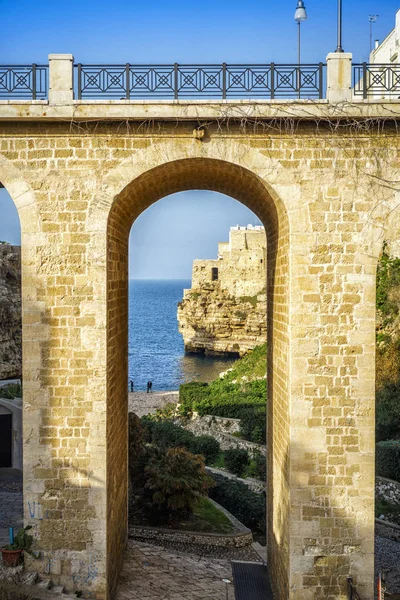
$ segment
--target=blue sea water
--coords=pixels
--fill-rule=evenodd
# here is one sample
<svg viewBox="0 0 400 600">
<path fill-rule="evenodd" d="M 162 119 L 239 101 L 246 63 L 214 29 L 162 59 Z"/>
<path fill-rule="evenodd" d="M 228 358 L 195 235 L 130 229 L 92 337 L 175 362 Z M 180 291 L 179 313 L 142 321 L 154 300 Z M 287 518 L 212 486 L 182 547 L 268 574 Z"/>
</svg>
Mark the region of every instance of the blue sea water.
<svg viewBox="0 0 400 600">
<path fill-rule="evenodd" d="M 176 390 L 181 383 L 191 381 L 211 381 L 232 364 L 232 359 L 205 357 L 201 355 L 185 355 L 183 339 L 178 330 L 177 303 L 183 299 L 183 290 L 191 286 L 190 280 L 129 280 L 129 350 L 128 371 L 129 379 L 133 380 L 135 391 L 145 390 L 148 379 L 153 382 L 153 390 Z"/>
</svg>

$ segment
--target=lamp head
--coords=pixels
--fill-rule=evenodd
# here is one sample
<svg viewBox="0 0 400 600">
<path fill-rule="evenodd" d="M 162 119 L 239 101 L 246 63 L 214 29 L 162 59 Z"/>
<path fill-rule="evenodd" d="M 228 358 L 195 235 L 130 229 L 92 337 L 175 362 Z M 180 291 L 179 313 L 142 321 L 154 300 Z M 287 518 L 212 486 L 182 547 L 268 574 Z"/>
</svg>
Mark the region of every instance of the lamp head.
<svg viewBox="0 0 400 600">
<path fill-rule="evenodd" d="M 307 14 L 303 0 L 298 0 L 297 5 L 296 11 L 295 12 L 294 19 L 299 23 L 303 21 L 307 20 Z"/>
</svg>

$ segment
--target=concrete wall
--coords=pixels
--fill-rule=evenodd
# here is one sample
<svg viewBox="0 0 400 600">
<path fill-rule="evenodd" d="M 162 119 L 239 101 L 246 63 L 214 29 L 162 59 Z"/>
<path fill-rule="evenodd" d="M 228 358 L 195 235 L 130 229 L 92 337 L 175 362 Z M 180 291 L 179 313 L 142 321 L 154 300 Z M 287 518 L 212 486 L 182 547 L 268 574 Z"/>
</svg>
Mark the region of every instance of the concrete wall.
<svg viewBox="0 0 400 600">
<path fill-rule="evenodd" d="M 0 133 L 0 179 L 14 200 L 21 220 L 22 246 L 24 420 L 24 488 L 25 520 L 34 526 L 35 549 L 42 554 L 30 566 L 75 589 L 82 589 L 97 599 L 112 598 L 126 541 L 127 495 L 127 243 L 131 224 L 142 211 L 163 196 L 187 189 L 210 189 L 232 196 L 253 210 L 265 225 L 267 235 L 268 359 L 268 539 L 270 571 L 279 600 L 345 599 L 346 577 L 351 573 L 362 598 L 373 599 L 374 505 L 374 413 L 375 271 L 389 213 L 396 205 L 396 192 L 383 182 L 398 180 L 399 135 L 389 121 L 378 132 L 370 122 L 367 128 L 323 125 L 324 106 L 317 121 L 298 121 L 294 128 L 275 121 L 267 127 L 245 128 L 231 120 L 210 125 L 206 143 L 192 138 L 193 122 L 160 121 L 157 126 L 129 123 L 29 122 L 31 107 L 14 109 L 19 118 L 2 123 Z M 41 511 L 32 515 L 33 502 Z"/>
</svg>

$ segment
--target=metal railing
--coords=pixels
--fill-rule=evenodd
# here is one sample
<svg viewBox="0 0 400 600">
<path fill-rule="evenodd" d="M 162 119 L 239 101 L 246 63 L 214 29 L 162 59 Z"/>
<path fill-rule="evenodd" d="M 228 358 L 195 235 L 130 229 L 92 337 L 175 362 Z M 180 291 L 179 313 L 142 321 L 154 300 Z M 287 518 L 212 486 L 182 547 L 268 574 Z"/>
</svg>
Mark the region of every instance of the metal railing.
<svg viewBox="0 0 400 600">
<path fill-rule="evenodd" d="M 0 99 L 46 99 L 48 95 L 48 66 L 32 64 L 33 65 L 8 65 L 6 66 L 0 65 Z"/>
<path fill-rule="evenodd" d="M 204 98 L 236 99 L 312 98 L 324 98 L 324 74 L 326 65 L 322 63 L 306 65 L 277 65 L 273 63 L 265 65 L 229 65 L 225 64 L 219 65 L 101 65 L 75 65 L 75 90 L 77 99 L 93 99 L 97 98 L 118 99 L 187 99 Z"/>
<path fill-rule="evenodd" d="M 374 64 L 362 63 L 353 65 L 353 74 L 354 96 L 361 96 L 365 99 L 374 97 L 378 99 L 382 99 L 388 97 L 400 97 L 400 64 Z"/>
</svg>

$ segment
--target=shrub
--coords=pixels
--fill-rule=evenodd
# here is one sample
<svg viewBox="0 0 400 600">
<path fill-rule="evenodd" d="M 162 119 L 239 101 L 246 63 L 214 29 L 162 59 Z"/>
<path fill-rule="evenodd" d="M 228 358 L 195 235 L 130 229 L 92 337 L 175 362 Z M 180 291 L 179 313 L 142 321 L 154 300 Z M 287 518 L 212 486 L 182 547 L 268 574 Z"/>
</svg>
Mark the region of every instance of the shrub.
<svg viewBox="0 0 400 600">
<path fill-rule="evenodd" d="M 216 483 L 215 487 L 211 488 L 209 493 L 210 497 L 223 506 L 237 518 L 246 526 L 253 529 L 262 531 L 265 526 L 266 500 L 264 494 L 257 494 L 251 491 L 246 485 L 241 482 L 231 480 L 223 476 L 216 474 L 211 475 Z"/>
<path fill-rule="evenodd" d="M 238 476 L 242 476 L 245 469 L 249 463 L 249 455 L 247 450 L 238 448 L 233 448 L 225 451 L 224 456 L 225 467 L 231 472 Z"/>
<path fill-rule="evenodd" d="M 192 433 L 169 421 L 153 421 L 147 418 L 142 418 L 142 422 L 145 426 L 147 430 L 146 438 L 148 442 L 153 444 L 159 448 L 166 450 L 170 448 L 183 447 L 195 454 L 202 454 L 207 462 L 212 462 L 216 458 L 220 451 L 220 446 L 217 440 L 210 436 L 204 435 L 197 437 Z"/>
<path fill-rule="evenodd" d="M 183 416 L 188 416 L 192 411 L 194 402 L 198 401 L 206 397 L 208 393 L 208 384 L 201 382 L 192 382 L 184 384 L 180 385 L 179 395 L 180 411 Z"/>
<path fill-rule="evenodd" d="M 382 441 L 376 444 L 376 473 L 381 476 L 398 481 L 400 481 L 400 440 L 390 440 L 386 441 Z"/>
<path fill-rule="evenodd" d="M 266 456 L 258 452 L 254 454 L 254 473 L 255 477 L 264 481 L 266 480 Z"/>
<path fill-rule="evenodd" d="M 377 393 L 376 412 L 376 436 L 378 441 L 393 438 L 400 438 L 400 383 L 391 383 L 387 385 Z"/>
<path fill-rule="evenodd" d="M 153 504 L 153 515 L 156 514 L 163 519 L 176 519 L 191 512 L 199 496 L 206 496 L 208 491 L 214 484 L 212 478 L 207 475 L 204 463 L 201 456 L 195 455 L 182 448 L 171 448 L 159 458 L 152 458 L 145 469 L 146 479 L 145 488 L 151 492 Z"/>
<path fill-rule="evenodd" d="M 201 435 L 199 436 L 195 436 L 192 446 L 192 452 L 203 455 L 205 458 L 207 463 L 213 463 L 218 456 L 220 452 L 220 444 L 216 439 L 211 436 L 205 435 Z"/>
</svg>

